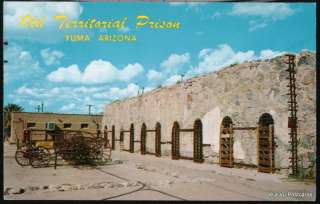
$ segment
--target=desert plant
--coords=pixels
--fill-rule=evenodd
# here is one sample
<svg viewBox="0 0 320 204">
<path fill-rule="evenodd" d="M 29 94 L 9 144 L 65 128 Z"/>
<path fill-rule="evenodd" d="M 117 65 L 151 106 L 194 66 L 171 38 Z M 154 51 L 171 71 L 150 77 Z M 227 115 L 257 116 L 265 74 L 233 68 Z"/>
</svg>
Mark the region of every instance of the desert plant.
<svg viewBox="0 0 320 204">
<path fill-rule="evenodd" d="M 22 106 L 15 104 L 8 103 L 4 108 L 4 126 L 5 128 L 9 128 L 10 130 L 11 124 L 11 113 L 14 112 L 21 112 L 25 109 Z"/>
</svg>

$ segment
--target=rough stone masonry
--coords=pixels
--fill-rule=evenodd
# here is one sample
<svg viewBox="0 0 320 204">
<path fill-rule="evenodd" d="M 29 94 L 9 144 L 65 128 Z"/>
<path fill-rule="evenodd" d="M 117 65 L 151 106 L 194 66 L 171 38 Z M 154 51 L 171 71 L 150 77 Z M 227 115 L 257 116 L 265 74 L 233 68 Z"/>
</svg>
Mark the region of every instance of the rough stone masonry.
<svg viewBox="0 0 320 204">
<path fill-rule="evenodd" d="M 257 66 L 252 66 L 253 62 L 247 62 L 242 64 L 229 66 L 219 71 L 192 78 L 169 87 L 160 88 L 144 94 L 106 105 L 102 124 L 102 128 L 106 125 L 110 128 L 114 124 L 116 139 L 119 139 L 120 129 L 128 130 L 133 122 L 135 129 L 135 140 L 140 140 L 140 134 L 142 123 L 146 124 L 148 129 L 154 129 L 156 122 L 161 122 L 161 141 L 171 141 L 171 132 L 174 121 L 178 121 L 181 128 L 191 128 L 196 119 L 201 119 L 203 126 L 203 144 L 211 144 L 203 149 L 205 162 L 214 163 L 219 163 L 219 142 L 221 121 L 225 116 L 229 116 L 236 127 L 256 127 L 260 116 L 264 113 L 270 113 L 274 121 L 274 134 L 276 146 L 274 155 L 275 161 L 275 167 L 281 173 L 288 174 L 290 163 L 289 157 L 290 139 L 288 125 L 288 86 L 286 56 L 280 56 L 269 60 L 256 61 Z M 306 51 L 296 55 L 296 64 L 298 115 L 298 136 L 299 142 L 298 146 L 299 170 L 306 176 L 315 176 L 316 120 L 315 110 L 316 106 L 316 91 L 315 87 L 316 77 L 316 54 Z M 252 165 L 257 165 L 257 137 L 255 131 L 244 130 L 234 132 L 233 158 L 235 162 Z M 182 156 L 192 156 L 193 150 L 193 138 L 192 133 L 183 133 L 180 137 L 180 151 Z M 154 133 L 148 133 L 146 146 L 148 151 L 154 152 L 155 144 Z M 171 155 L 171 144 L 161 145 L 162 155 Z M 127 150 L 129 146 L 129 137 L 125 135 L 124 144 Z M 135 152 L 140 152 L 140 142 L 135 142 Z M 116 142 L 116 149 L 119 149 L 119 142 Z"/>
</svg>

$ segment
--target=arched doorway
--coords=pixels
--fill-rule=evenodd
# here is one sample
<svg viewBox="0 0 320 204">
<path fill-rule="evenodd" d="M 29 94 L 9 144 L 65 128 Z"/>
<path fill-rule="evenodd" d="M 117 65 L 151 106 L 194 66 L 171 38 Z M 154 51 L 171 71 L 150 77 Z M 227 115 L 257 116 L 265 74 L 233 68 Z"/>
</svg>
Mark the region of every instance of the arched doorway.
<svg viewBox="0 0 320 204">
<path fill-rule="evenodd" d="M 202 123 L 200 119 L 196 119 L 194 123 L 194 139 L 193 143 L 194 145 L 193 158 L 195 162 L 197 162 L 201 163 L 205 160 L 203 159 L 202 142 Z"/>
<path fill-rule="evenodd" d="M 269 113 L 263 113 L 259 119 L 258 128 L 258 171 L 261 172 L 272 173 L 274 170 L 274 148 L 275 144 L 274 139 L 274 121 L 272 117 Z"/>
<path fill-rule="evenodd" d="M 227 167 L 233 167 L 233 160 L 234 162 L 233 155 L 233 124 L 232 120 L 229 116 L 225 116 L 227 117 L 224 117 L 221 124 L 220 133 L 220 141 L 219 156 L 219 160 L 220 166 Z"/>
<path fill-rule="evenodd" d="M 176 160 L 179 159 L 180 159 L 180 144 L 179 131 L 180 127 L 178 122 L 176 120 L 173 125 L 172 132 L 172 159 Z"/>
</svg>

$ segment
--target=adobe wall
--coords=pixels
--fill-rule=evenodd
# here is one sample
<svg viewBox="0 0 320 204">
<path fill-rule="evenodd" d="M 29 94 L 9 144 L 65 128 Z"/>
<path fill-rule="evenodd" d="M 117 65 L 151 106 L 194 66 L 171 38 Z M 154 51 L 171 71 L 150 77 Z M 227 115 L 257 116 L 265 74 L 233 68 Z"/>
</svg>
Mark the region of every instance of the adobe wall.
<svg viewBox="0 0 320 204">
<path fill-rule="evenodd" d="M 69 114 L 48 113 L 18 112 L 13 112 L 11 119 L 11 130 L 10 143 L 16 143 L 17 138 L 23 138 L 23 130 L 26 126 L 28 122 L 35 122 L 35 129 L 46 129 L 46 122 L 51 122 L 56 123 L 57 128 L 63 130 L 63 123 L 71 123 L 72 125 L 69 130 L 83 130 L 89 132 L 95 133 L 97 129 L 96 122 L 101 127 L 102 115 L 91 115 Z M 88 123 L 88 128 L 80 129 L 81 123 Z"/>
<path fill-rule="evenodd" d="M 135 131 L 135 140 L 140 140 L 141 123 L 146 123 L 148 129 L 154 129 L 156 122 L 161 122 L 162 141 L 171 141 L 171 133 L 174 120 L 178 121 L 181 128 L 191 128 L 197 118 L 201 119 L 203 126 L 203 143 L 211 146 L 204 149 L 205 162 L 218 163 L 220 125 L 223 117 L 230 116 L 237 127 L 256 126 L 260 116 L 264 113 L 270 113 L 274 120 L 275 140 L 277 147 L 275 151 L 275 167 L 280 169 L 286 173 L 289 166 L 289 151 L 288 118 L 289 114 L 287 101 L 288 83 L 286 70 L 288 65 L 283 62 L 287 59 L 283 56 L 260 62 L 256 68 L 250 68 L 250 63 L 245 63 L 228 67 L 216 72 L 193 78 L 169 87 L 162 88 L 131 98 L 121 101 L 116 101 L 105 106 L 104 115 L 102 125 L 115 126 L 116 138 L 119 139 L 120 128 L 129 129 L 131 123 L 134 123 Z M 316 132 L 315 101 L 316 62 L 315 53 L 304 52 L 296 56 L 298 117 L 298 136 L 301 142 L 298 152 L 301 160 L 299 164 L 307 174 L 315 174 L 313 165 L 315 161 Z M 251 130 L 235 131 L 234 154 L 235 162 L 257 165 L 257 145 L 256 132 Z M 193 146 L 193 138 L 191 133 L 181 133 L 181 144 L 180 151 L 183 156 L 192 156 Z M 149 134 L 147 141 L 147 148 L 154 151 L 154 134 Z M 171 144 L 161 145 L 163 155 L 171 155 Z M 135 152 L 140 152 L 140 144 L 135 142 Z M 127 133 L 125 145 L 129 149 L 129 137 Z M 115 148 L 119 148 L 117 141 Z"/>
</svg>

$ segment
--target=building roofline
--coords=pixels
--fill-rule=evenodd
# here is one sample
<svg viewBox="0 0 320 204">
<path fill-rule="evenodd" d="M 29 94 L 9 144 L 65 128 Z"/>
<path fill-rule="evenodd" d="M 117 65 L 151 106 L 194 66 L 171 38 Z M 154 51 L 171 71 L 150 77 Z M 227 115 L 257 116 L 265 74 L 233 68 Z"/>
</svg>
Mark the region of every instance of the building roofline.
<svg viewBox="0 0 320 204">
<path fill-rule="evenodd" d="M 212 71 L 194 76 L 183 81 L 178 83 L 173 84 L 169 86 L 164 86 L 160 88 L 156 88 L 148 92 L 143 94 L 115 100 L 110 102 L 109 104 L 104 104 L 108 106 L 118 103 L 121 103 L 136 99 L 140 97 L 145 97 L 154 93 L 170 89 L 173 89 L 178 87 L 182 85 L 186 82 L 194 80 L 199 78 L 206 77 L 213 74 L 219 74 L 223 73 L 228 70 L 233 69 L 238 65 L 242 65 L 247 63 L 251 63 L 259 61 L 259 62 L 272 61 L 279 58 L 282 58 L 288 55 L 288 54 L 297 56 L 301 56 L 306 53 L 316 54 L 317 53 L 312 51 L 306 50 L 308 51 L 303 51 L 296 53 L 289 53 L 287 52 L 281 55 L 268 59 L 260 60 L 262 59 L 257 59 L 249 61 L 248 61 L 238 64 L 229 65 L 222 68 L 220 70 Z"/>
<path fill-rule="evenodd" d="M 86 116 L 103 116 L 103 114 L 100 115 L 96 114 L 92 115 L 94 114 L 88 115 L 90 114 L 83 114 L 67 113 L 62 113 L 46 112 L 28 112 L 22 111 L 24 112 L 11 112 L 14 113 L 31 114 L 39 114 L 54 115 L 68 115 L 72 116 L 70 115 Z"/>
</svg>

